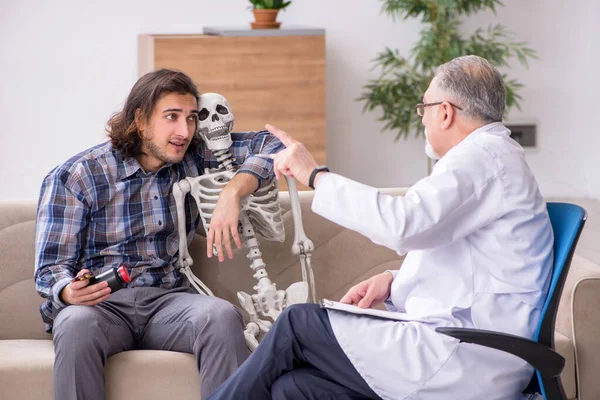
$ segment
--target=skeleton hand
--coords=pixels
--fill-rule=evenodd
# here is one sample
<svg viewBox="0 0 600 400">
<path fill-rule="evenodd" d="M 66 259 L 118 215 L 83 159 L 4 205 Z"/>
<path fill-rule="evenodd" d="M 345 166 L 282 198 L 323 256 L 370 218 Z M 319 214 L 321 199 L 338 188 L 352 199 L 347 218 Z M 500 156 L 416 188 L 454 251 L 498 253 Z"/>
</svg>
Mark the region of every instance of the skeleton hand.
<svg viewBox="0 0 600 400">
<path fill-rule="evenodd" d="M 223 246 L 225 247 L 229 259 L 233 259 L 233 254 L 231 244 L 231 238 L 232 236 L 238 249 L 241 248 L 241 242 L 238 231 L 238 224 L 240 212 L 240 197 L 235 189 L 231 188 L 227 184 L 220 194 L 214 210 L 212 216 L 207 237 L 207 257 L 211 258 L 213 254 L 213 242 L 216 248 L 219 261 L 224 261 Z"/>
</svg>

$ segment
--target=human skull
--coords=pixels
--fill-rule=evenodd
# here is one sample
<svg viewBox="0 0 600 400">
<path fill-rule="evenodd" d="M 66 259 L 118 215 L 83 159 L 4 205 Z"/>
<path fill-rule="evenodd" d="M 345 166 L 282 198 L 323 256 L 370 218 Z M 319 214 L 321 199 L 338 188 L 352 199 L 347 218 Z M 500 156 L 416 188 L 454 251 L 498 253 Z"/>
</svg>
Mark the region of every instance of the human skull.
<svg viewBox="0 0 600 400">
<path fill-rule="evenodd" d="M 214 151 L 228 149 L 232 144 L 231 133 L 234 123 L 234 117 L 228 102 L 222 95 L 215 93 L 205 93 L 199 97 L 199 117 L 198 132 L 210 150 Z"/>
</svg>

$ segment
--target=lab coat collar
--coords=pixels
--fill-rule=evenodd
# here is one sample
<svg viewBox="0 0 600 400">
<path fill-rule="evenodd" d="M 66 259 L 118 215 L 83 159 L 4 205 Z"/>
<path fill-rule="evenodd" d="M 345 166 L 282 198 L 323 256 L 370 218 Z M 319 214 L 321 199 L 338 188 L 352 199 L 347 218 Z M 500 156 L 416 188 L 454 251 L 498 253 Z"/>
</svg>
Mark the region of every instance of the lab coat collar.
<svg viewBox="0 0 600 400">
<path fill-rule="evenodd" d="M 506 134 L 508 137 L 510 134 L 509 130 L 504 126 L 502 122 L 492 122 L 477 129 L 470 133 L 463 141 L 466 142 L 473 140 L 479 135 L 484 132 L 496 134 Z"/>
</svg>

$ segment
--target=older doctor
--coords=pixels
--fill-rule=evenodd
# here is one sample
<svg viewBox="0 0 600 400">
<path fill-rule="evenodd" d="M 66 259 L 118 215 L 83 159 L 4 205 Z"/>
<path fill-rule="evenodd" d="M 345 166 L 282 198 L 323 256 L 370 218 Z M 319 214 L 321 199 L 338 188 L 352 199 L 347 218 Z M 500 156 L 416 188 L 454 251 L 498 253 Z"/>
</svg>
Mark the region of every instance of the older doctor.
<svg viewBox="0 0 600 400">
<path fill-rule="evenodd" d="M 519 399 L 534 370 L 527 363 L 509 354 L 471 344 L 460 344 L 457 340 L 435 332 L 437 326 L 452 326 L 492 330 L 532 338 L 549 283 L 551 269 L 553 235 L 545 205 L 536 181 L 525 161 L 522 148 L 509 137 L 510 132 L 501 123 L 505 105 L 505 90 L 501 75 L 483 58 L 465 55 L 440 66 L 417 109 L 426 131 L 428 156 L 439 159 L 430 175 L 413 186 L 403 198 L 383 195 L 375 189 L 319 168 L 303 145 L 275 127 L 267 126 L 288 148 L 275 156 L 275 174 L 291 176 L 316 188 L 312 208 L 318 214 L 407 256 L 399 270 L 381 273 L 352 287 L 340 301 L 364 307 L 372 307 L 383 302 L 393 311 L 402 311 L 420 322 L 387 320 L 322 309 L 315 305 L 295 305 L 285 310 L 255 352 L 210 398 L 215 399 L 445 399 Z"/>
</svg>

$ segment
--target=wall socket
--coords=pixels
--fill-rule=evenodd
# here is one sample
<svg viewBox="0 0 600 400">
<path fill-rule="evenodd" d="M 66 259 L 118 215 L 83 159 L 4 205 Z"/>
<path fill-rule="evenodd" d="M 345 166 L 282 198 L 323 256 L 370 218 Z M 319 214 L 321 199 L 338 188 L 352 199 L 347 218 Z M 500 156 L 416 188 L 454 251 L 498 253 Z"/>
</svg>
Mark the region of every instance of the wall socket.
<svg viewBox="0 0 600 400">
<path fill-rule="evenodd" d="M 536 124 L 507 124 L 506 126 L 511 132 L 511 137 L 524 148 L 535 148 L 537 143 L 536 130 Z"/>
</svg>

